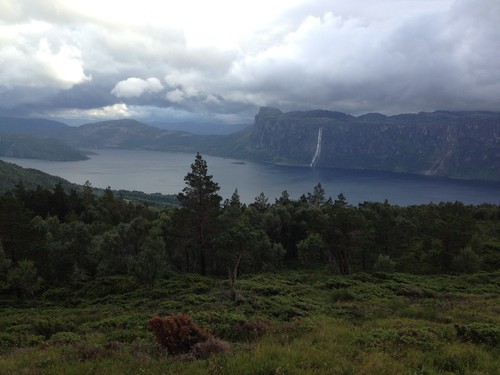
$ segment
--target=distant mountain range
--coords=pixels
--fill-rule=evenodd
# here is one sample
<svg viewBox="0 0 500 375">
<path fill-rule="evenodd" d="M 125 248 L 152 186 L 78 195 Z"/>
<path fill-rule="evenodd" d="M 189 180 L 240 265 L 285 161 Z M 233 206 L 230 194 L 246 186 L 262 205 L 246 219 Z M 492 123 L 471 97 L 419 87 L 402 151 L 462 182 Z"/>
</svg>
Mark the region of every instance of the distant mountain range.
<svg viewBox="0 0 500 375">
<path fill-rule="evenodd" d="M 133 120 L 118 120 L 101 122 L 73 127 L 49 120 L 0 118 L 0 132 L 15 132 L 34 137 L 53 138 L 69 146 L 82 149 L 103 148 L 135 148 L 166 151 L 200 152 L 220 156 L 272 163 L 321 167 L 378 170 L 445 176 L 469 179 L 500 180 L 500 113 L 490 112 L 438 112 L 387 116 L 375 113 L 356 117 L 344 113 L 320 110 L 304 112 L 292 112 L 284 113 L 274 108 L 262 108 L 256 116 L 254 124 L 238 132 L 227 135 L 197 135 L 187 132 L 162 129 Z"/>
</svg>

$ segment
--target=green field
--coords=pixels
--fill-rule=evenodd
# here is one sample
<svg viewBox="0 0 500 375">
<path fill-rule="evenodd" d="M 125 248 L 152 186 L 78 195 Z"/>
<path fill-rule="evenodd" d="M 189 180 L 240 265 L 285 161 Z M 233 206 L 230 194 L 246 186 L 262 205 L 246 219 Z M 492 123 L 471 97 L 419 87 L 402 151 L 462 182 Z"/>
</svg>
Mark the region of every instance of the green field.
<svg viewBox="0 0 500 375">
<path fill-rule="evenodd" d="M 315 269 L 253 275 L 239 278 L 236 285 L 238 296 L 236 302 L 229 299 L 227 280 L 190 274 L 170 274 L 151 291 L 141 287 L 131 277 L 109 277 L 66 288 L 48 289 L 36 301 L 3 296 L 0 311 L 0 374 L 311 374 L 498 374 L 500 366 L 500 272 L 455 276 L 419 276 L 396 273 L 358 273 L 348 276 L 335 276 L 322 269 Z M 202 359 L 185 356 L 171 356 L 159 349 L 147 321 L 154 315 L 166 315 L 185 313 L 216 337 L 229 343 L 227 351 Z"/>
</svg>

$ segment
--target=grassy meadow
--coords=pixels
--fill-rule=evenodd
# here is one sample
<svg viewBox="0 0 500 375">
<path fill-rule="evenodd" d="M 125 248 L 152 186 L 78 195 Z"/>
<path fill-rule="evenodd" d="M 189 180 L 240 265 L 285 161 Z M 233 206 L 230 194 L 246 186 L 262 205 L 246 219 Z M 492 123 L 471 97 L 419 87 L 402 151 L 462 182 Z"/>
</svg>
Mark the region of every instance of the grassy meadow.
<svg viewBox="0 0 500 375">
<path fill-rule="evenodd" d="M 27 300 L 3 295 L 0 303 L 0 374 L 307 374 L 498 374 L 500 367 L 500 271 L 458 276 L 419 276 L 396 273 L 359 273 L 348 276 L 338 276 L 319 269 L 245 275 L 236 281 L 237 301 L 228 298 L 228 280 L 192 274 L 171 274 L 152 290 L 144 289 L 131 277 L 108 277 L 65 288 L 50 288 L 35 300 Z M 195 322 L 226 343 L 220 353 L 196 357 L 183 355 L 172 356 L 159 349 L 154 336 L 148 327 L 148 320 L 155 315 L 164 316 L 178 313 L 189 315 Z"/>
</svg>

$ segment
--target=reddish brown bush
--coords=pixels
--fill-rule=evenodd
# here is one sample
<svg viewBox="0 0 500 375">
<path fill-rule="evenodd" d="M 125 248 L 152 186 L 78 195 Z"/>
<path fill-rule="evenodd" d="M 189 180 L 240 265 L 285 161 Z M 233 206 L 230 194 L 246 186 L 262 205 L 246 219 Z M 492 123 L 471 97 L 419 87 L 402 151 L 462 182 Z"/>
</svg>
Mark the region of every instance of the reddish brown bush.
<svg viewBox="0 0 500 375">
<path fill-rule="evenodd" d="M 149 320 L 149 326 L 155 336 L 160 347 L 169 353 L 174 355 L 189 352 L 198 343 L 206 341 L 212 337 L 208 332 L 198 325 L 188 316 L 181 314 L 163 317 L 155 316 Z"/>
</svg>

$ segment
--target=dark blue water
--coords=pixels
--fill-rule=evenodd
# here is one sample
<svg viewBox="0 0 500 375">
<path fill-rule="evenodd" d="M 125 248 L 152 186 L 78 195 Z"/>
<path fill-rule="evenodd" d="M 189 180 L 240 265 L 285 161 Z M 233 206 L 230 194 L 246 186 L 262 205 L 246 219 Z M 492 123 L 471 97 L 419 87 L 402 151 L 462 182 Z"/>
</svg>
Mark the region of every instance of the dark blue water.
<svg viewBox="0 0 500 375">
<path fill-rule="evenodd" d="M 236 160 L 210 156 L 203 156 L 207 162 L 209 172 L 220 185 L 222 198 L 228 198 L 237 188 L 243 202 L 250 203 L 263 191 L 271 203 L 286 189 L 293 199 L 312 191 L 315 185 L 320 182 L 328 195 L 334 198 L 342 192 L 350 203 L 355 204 L 366 201 L 383 201 L 387 199 L 391 204 L 405 205 L 447 201 L 460 201 L 471 204 L 488 203 L 500 204 L 500 183 L 458 180 L 443 178 L 384 172 L 280 166 L 247 162 L 242 164 Z M 137 190 L 151 193 L 178 194 L 184 186 L 184 178 L 194 160 L 195 155 L 186 153 L 168 153 L 139 150 L 99 150 L 90 160 L 74 162 L 57 162 L 27 159 L 5 158 L 0 159 L 26 167 L 35 168 L 64 178 L 72 182 L 82 184 L 88 180 L 96 187 L 118 189 Z"/>
</svg>

